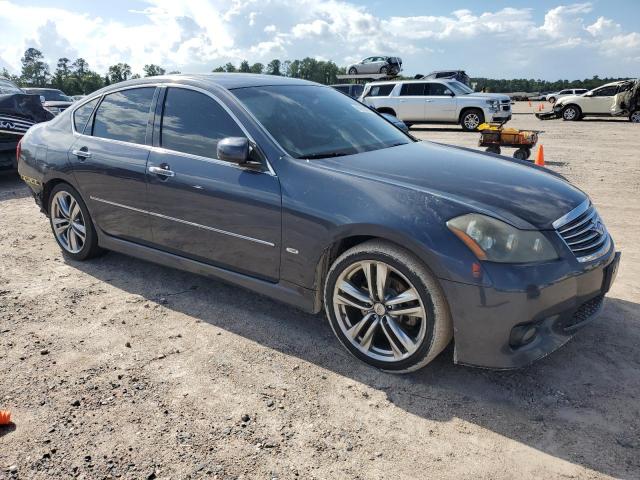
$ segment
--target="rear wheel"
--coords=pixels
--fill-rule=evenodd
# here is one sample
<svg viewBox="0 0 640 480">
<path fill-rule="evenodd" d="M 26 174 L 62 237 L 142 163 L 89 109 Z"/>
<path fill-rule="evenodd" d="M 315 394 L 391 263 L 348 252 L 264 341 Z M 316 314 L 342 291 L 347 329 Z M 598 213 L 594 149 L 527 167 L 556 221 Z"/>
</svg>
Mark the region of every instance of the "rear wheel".
<svg viewBox="0 0 640 480">
<path fill-rule="evenodd" d="M 49 196 L 49 202 L 48 209 L 51 227 L 55 238 L 65 255 L 75 260 L 85 260 L 93 257 L 102 252 L 97 243 L 97 235 L 87 208 L 79 193 L 71 185 L 64 183 L 60 183 L 54 187 Z"/>
<path fill-rule="evenodd" d="M 576 121 L 581 119 L 582 113 L 579 107 L 573 105 L 569 105 L 564 108 L 562 112 L 562 116 L 563 120 L 568 121 Z"/>
<path fill-rule="evenodd" d="M 635 110 L 637 111 L 632 112 L 630 116 L 629 115 L 629 120 L 634 123 L 640 123 L 640 110 Z"/>
<path fill-rule="evenodd" d="M 522 160 L 527 160 L 530 156 L 532 151 L 528 148 L 523 147 L 518 149 L 513 153 L 513 157 Z"/>
<path fill-rule="evenodd" d="M 460 120 L 460 124 L 465 131 L 476 131 L 479 126 L 485 121 L 484 114 L 481 110 L 477 109 L 470 109 L 463 112 Z"/>
<path fill-rule="evenodd" d="M 385 75 L 388 73 L 388 70 L 386 66 L 384 66 L 380 68 L 379 73 Z"/>
<path fill-rule="evenodd" d="M 437 280 L 420 261 L 404 249 L 382 241 L 373 240 L 354 247 L 343 254 L 334 262 L 327 276 L 324 292 L 325 309 L 332 328 L 339 340 L 355 357 L 381 369 L 398 373 L 414 371 L 426 365 L 442 351 L 452 338 L 452 327 L 447 303 Z"/>
</svg>

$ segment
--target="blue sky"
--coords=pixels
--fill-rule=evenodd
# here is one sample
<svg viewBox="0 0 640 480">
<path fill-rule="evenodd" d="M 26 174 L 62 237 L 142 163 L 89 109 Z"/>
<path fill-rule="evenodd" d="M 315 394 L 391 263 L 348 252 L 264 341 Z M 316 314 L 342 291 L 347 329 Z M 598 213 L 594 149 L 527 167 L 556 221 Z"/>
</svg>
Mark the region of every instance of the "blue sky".
<svg viewBox="0 0 640 480">
<path fill-rule="evenodd" d="M 243 59 L 265 63 L 274 58 L 289 59 L 311 56 L 345 65 L 370 55 L 385 54 L 403 57 L 406 74 L 424 73 L 441 68 L 463 68 L 471 75 L 498 78 L 526 77 L 550 79 L 601 76 L 640 76 L 640 0 L 600 0 L 569 2 L 553 0 L 470 1 L 308 0 L 184 0 L 113 0 L 97 2 L 84 0 L 0 0 L 0 66 L 18 73 L 22 54 L 29 45 L 41 49 L 53 68 L 59 57 L 85 58 L 92 68 L 102 73 L 110 64 L 127 61 L 138 73 L 146 63 L 158 63 L 168 69 L 186 72 L 205 72 L 229 61 L 236 63 Z"/>
</svg>

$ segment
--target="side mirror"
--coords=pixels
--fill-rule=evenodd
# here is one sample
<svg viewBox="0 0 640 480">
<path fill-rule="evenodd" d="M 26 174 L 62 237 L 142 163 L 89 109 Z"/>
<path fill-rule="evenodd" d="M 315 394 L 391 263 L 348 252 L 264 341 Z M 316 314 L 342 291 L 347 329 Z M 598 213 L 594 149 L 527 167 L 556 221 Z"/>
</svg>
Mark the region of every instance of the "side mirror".
<svg viewBox="0 0 640 480">
<path fill-rule="evenodd" d="M 217 145 L 217 157 L 218 159 L 242 165 L 248 163 L 249 159 L 249 142 L 247 138 L 243 137 L 228 137 L 219 141 Z"/>
<path fill-rule="evenodd" d="M 588 92 L 586 93 L 582 96 L 588 97 L 592 97 L 595 95 L 591 92 Z"/>
</svg>

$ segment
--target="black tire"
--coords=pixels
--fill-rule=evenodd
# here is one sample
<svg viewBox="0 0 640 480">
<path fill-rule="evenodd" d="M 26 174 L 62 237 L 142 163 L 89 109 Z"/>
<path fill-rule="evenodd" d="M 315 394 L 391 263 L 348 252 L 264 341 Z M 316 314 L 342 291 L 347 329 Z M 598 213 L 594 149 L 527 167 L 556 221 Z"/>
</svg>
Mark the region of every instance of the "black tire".
<svg viewBox="0 0 640 480">
<path fill-rule="evenodd" d="M 394 373 L 407 373 L 423 367 L 436 357 L 449 343 L 452 337 L 452 323 L 446 298 L 436 278 L 423 263 L 407 250 L 384 241 L 371 240 L 350 249 L 335 260 L 327 275 L 324 288 L 324 303 L 327 316 L 333 331 L 345 348 L 357 358 L 375 367 Z M 337 315 L 341 315 L 340 308 L 351 308 L 355 316 L 367 314 L 353 307 L 340 307 L 333 301 L 337 282 L 346 272 L 353 271 L 354 266 L 370 262 L 378 262 L 390 267 L 388 277 L 388 285 L 400 278 L 404 278 L 419 298 L 414 299 L 423 309 L 424 314 L 417 327 L 409 321 L 403 324 L 402 319 L 411 319 L 400 314 L 397 325 L 404 325 L 402 329 L 405 335 L 411 335 L 406 329 L 417 328 L 424 333 L 412 345 L 412 349 L 404 352 L 406 356 L 396 361 L 395 355 L 386 357 L 382 360 L 371 357 L 376 355 L 373 351 L 381 352 L 385 349 L 375 344 L 389 342 L 389 336 L 383 331 L 388 329 L 389 318 L 394 307 L 387 306 L 383 315 L 374 309 L 382 302 L 372 303 L 370 314 L 376 319 L 368 321 L 377 322 L 377 329 L 367 353 L 353 344 L 364 341 L 359 339 L 360 333 L 348 337 L 344 329 L 348 316 L 338 319 Z M 362 327 L 358 332 L 371 329 Z M 362 289 L 360 293 L 370 294 Z"/>
<path fill-rule="evenodd" d="M 640 110 L 636 110 L 629 115 L 629 120 L 633 123 L 640 123 Z"/>
<path fill-rule="evenodd" d="M 582 119 L 582 113 L 580 108 L 576 105 L 567 105 L 562 111 L 562 116 L 563 120 L 568 121 L 578 121 Z"/>
<path fill-rule="evenodd" d="M 48 202 L 48 210 L 51 228 L 55 238 L 64 255 L 74 260 L 83 261 L 100 255 L 104 251 L 98 246 L 97 235 L 94 225 L 86 205 L 78 191 L 70 185 L 66 183 L 59 183 L 50 191 Z M 66 193 L 74 199 L 81 211 L 85 235 L 82 247 L 79 251 L 71 251 L 70 247 L 64 243 L 56 232 L 54 225 L 55 208 L 53 204 L 59 192 Z"/>
<path fill-rule="evenodd" d="M 530 149 L 522 147 L 518 149 L 513 153 L 513 157 L 522 160 L 527 160 L 530 156 L 531 152 Z"/>
<path fill-rule="evenodd" d="M 351 67 L 349 70 L 348 74 L 351 75 L 357 75 L 358 73 L 356 68 L 355 67 Z"/>
<path fill-rule="evenodd" d="M 548 102 L 552 104 L 552 105 L 555 104 L 556 100 L 556 98 L 554 97 L 550 97 L 548 100 Z"/>
<path fill-rule="evenodd" d="M 385 75 L 389 74 L 388 73 L 388 70 L 386 66 L 384 66 L 380 68 L 379 73 Z"/>
<path fill-rule="evenodd" d="M 501 152 L 501 148 L 498 146 L 490 146 L 486 148 L 486 152 L 496 154 L 500 154 Z"/>
<path fill-rule="evenodd" d="M 478 109 L 469 109 L 464 111 L 461 115 L 460 120 L 460 125 L 464 131 L 476 131 L 481 124 L 485 122 L 484 114 L 482 110 Z"/>
</svg>

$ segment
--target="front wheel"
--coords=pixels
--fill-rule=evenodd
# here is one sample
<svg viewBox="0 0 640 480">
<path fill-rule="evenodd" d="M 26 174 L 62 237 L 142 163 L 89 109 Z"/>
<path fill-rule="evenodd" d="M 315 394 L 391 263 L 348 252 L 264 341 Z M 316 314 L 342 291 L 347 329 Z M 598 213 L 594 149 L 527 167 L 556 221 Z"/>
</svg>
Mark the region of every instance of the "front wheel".
<svg viewBox="0 0 640 480">
<path fill-rule="evenodd" d="M 97 235 L 87 208 L 79 193 L 70 185 L 63 182 L 54 187 L 49 196 L 49 202 L 48 209 L 51 227 L 55 238 L 65 255 L 75 260 L 85 260 L 98 255 L 102 251 L 97 244 Z"/>
<path fill-rule="evenodd" d="M 568 105 L 570 106 L 565 107 L 562 112 L 562 116 L 563 120 L 568 121 L 576 121 L 581 119 L 581 113 L 580 109 L 576 106 L 572 105 Z"/>
<path fill-rule="evenodd" d="M 553 105 L 553 103 L 554 105 L 556 101 L 555 97 L 550 97 L 548 100 L 549 103 Z"/>
<path fill-rule="evenodd" d="M 513 155 L 514 158 L 522 160 L 526 160 L 530 157 L 531 153 L 530 149 L 525 147 L 521 147 L 514 152 Z"/>
<path fill-rule="evenodd" d="M 477 109 L 471 109 L 464 112 L 461 118 L 460 124 L 464 131 L 476 131 L 479 126 L 484 122 L 484 114 L 481 110 Z"/>
<path fill-rule="evenodd" d="M 630 116 L 629 115 L 629 120 L 633 123 L 640 123 L 640 110 L 635 110 L 637 111 L 632 112 Z"/>
<path fill-rule="evenodd" d="M 363 361 L 383 370 L 401 373 L 417 370 L 431 361 L 445 348 L 452 338 L 452 325 L 447 303 L 440 286 L 434 276 L 419 260 L 406 250 L 383 241 L 371 240 L 348 250 L 334 262 L 328 273 L 324 290 L 325 310 L 334 333 L 351 354 Z"/>
<path fill-rule="evenodd" d="M 348 73 L 350 74 L 348 75 L 357 75 L 357 69 L 355 67 L 351 67 L 353 68 L 350 68 Z"/>
<path fill-rule="evenodd" d="M 388 71 L 387 67 L 384 66 L 380 68 L 379 73 L 385 75 L 389 72 Z"/>
</svg>

